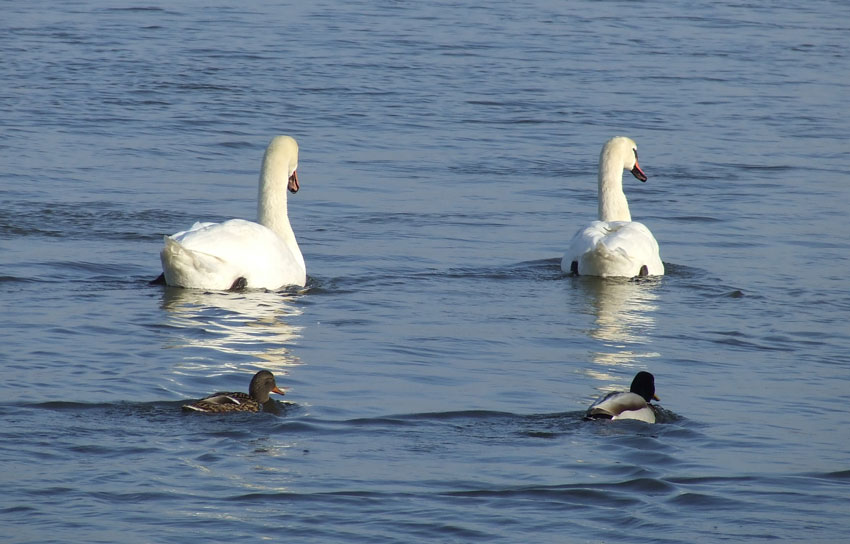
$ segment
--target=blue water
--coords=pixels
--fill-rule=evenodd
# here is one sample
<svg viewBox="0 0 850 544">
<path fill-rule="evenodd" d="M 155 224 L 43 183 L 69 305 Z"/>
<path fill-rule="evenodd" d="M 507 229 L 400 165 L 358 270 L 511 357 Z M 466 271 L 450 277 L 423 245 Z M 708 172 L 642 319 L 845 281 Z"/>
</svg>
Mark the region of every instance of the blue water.
<svg viewBox="0 0 850 544">
<path fill-rule="evenodd" d="M 455 2 L 169 3 L 5 2 L 0 19 L 0 369 L 0 522 L 6 543 L 166 542 L 252 540 L 303 542 L 845 542 L 850 491 L 850 330 L 847 138 L 850 103 L 850 4 L 834 1 L 751 3 L 505 1 L 475 5 Z M 311 276 L 306 289 L 276 292 L 208 293 L 152 286 L 163 236 L 200 221 L 254 216 L 259 161 L 271 136 L 282 132 L 299 139 L 301 191 L 290 198 L 290 215 Z M 648 182 L 624 181 L 633 217 L 649 225 L 659 242 L 668 275 L 639 282 L 563 277 L 558 263 L 572 233 L 596 214 L 596 163 L 602 142 L 619 133 L 635 138 Z M 219 390 L 244 390 L 257 368 L 270 368 L 289 391 L 281 414 L 213 416 L 180 413 L 180 403 Z M 625 387 L 642 368 L 653 372 L 667 417 L 664 424 L 583 422 L 582 412 L 601 392 Z"/>
</svg>

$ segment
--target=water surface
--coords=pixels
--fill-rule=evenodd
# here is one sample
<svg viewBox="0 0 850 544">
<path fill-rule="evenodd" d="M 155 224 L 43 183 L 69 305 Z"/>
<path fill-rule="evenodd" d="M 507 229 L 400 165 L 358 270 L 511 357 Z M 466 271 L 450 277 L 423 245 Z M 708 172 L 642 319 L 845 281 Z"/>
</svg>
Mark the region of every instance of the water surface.
<svg viewBox="0 0 850 544">
<path fill-rule="evenodd" d="M 847 6 L 840 2 L 776 3 L 764 7 L 734 3 L 513 1 L 474 6 L 458 3 L 330 2 L 305 5 L 266 2 L 115 5 L 101 2 L 19 3 L 4 6 L 0 36 L 0 158 L 0 317 L 2 521 L 10 542 L 176 542 L 249 538 L 306 542 L 596 542 L 845 541 L 850 478 L 847 418 L 850 299 L 846 278 L 850 241 L 841 228 L 850 200 L 844 112 L 850 111 Z M 259 161 L 271 136 L 288 132 L 299 140 L 301 192 L 290 198 L 290 215 L 311 275 L 306 289 L 275 292 L 209 293 L 152 286 L 162 237 L 200 221 L 254 216 Z M 616 133 L 634 137 L 649 181 L 625 180 L 633 217 L 650 226 L 660 244 L 668 275 L 640 281 L 563 277 L 558 264 L 571 234 L 596 214 L 596 163 L 602 142 Z M 180 413 L 181 402 L 218 390 L 244 390 L 257 368 L 270 368 L 289 390 L 281 413 L 211 417 Z M 598 394 L 626 386 L 642 369 L 652 371 L 668 417 L 663 424 L 583 422 L 582 412 Z"/>
</svg>

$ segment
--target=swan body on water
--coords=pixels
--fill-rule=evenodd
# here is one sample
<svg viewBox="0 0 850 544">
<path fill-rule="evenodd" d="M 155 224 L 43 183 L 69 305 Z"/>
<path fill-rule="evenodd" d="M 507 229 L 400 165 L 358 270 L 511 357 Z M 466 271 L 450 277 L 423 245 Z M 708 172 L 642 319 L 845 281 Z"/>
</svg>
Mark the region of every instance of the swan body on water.
<svg viewBox="0 0 850 544">
<path fill-rule="evenodd" d="M 288 218 L 287 201 L 287 189 L 295 194 L 300 187 L 297 176 L 298 144 L 291 136 L 277 136 L 271 140 L 263 159 L 259 182 L 258 211 L 258 223 L 235 218 L 218 224 L 197 222 L 190 229 L 165 237 L 165 245 L 160 254 L 165 282 L 172 286 L 218 290 L 249 288 L 277 289 L 289 285 L 303 286 L 306 282 L 306 265 Z"/>
<path fill-rule="evenodd" d="M 637 146 L 632 139 L 620 136 L 609 140 L 603 147 L 600 155 L 598 177 L 598 220 L 579 230 L 572 239 L 561 263 L 562 271 L 572 274 L 609 277 L 659 276 L 664 274 L 664 266 L 661 260 L 657 241 L 647 227 L 641 223 L 632 221 L 627 201 L 622 188 L 623 170 L 628 170 L 640 181 L 645 182 L 647 177 L 638 164 Z"/>
</svg>

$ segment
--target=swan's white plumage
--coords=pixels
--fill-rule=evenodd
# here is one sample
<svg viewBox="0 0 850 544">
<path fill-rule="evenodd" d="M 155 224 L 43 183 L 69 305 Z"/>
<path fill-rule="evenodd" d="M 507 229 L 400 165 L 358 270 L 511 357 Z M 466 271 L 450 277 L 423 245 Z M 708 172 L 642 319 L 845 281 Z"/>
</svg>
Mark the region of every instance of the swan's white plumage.
<svg viewBox="0 0 850 544">
<path fill-rule="evenodd" d="M 562 263 L 562 270 L 569 272 L 573 261 L 578 261 L 578 275 L 610 277 L 631 277 L 638 276 L 642 265 L 647 266 L 648 275 L 663 275 L 664 267 L 659 255 L 659 248 L 657 242 L 647 227 L 640 222 L 618 221 L 593 221 L 590 225 L 578 232 L 573 238 Z"/>
<path fill-rule="evenodd" d="M 637 162 L 636 145 L 633 140 L 625 137 L 614 137 L 605 144 L 600 155 L 598 183 L 598 206 L 599 220 L 591 222 L 588 226 L 579 230 L 572 238 L 561 264 L 563 272 L 571 272 L 575 261 L 578 274 L 607 277 L 632 277 L 641 275 L 643 266 L 647 275 L 664 275 L 664 267 L 660 257 L 658 243 L 647 227 L 641 223 L 632 221 L 627 201 L 622 189 L 623 170 L 628 170 L 645 178 Z"/>
<path fill-rule="evenodd" d="M 240 278 L 244 278 L 247 287 L 274 289 L 289 285 L 303 286 L 306 282 L 306 267 L 288 218 L 286 193 L 288 186 L 297 190 L 297 174 L 298 147 L 294 139 L 288 136 L 278 136 L 271 141 L 264 156 L 260 180 L 258 208 L 259 223 L 238 219 L 229 220 L 222 223 L 195 223 L 190 229 L 165 237 L 165 246 L 160 254 L 166 284 L 183 287 L 219 290 L 229 289 Z"/>
</svg>

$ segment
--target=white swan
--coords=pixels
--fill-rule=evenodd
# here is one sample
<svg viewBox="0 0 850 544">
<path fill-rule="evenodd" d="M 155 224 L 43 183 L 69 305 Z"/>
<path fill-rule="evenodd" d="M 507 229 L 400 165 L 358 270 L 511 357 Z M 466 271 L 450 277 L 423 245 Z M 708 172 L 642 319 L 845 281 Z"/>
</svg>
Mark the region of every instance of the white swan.
<svg viewBox="0 0 850 544">
<path fill-rule="evenodd" d="M 288 217 L 286 191 L 298 192 L 299 184 L 296 172 L 298 161 L 298 145 L 291 136 L 277 136 L 271 140 L 264 156 L 259 180 L 258 223 L 235 218 L 221 223 L 195 223 L 190 229 L 165 237 L 165 246 L 160 253 L 165 283 L 174 286 L 220 290 L 243 288 L 258 288 L 275 289 L 289 285 L 303 286 L 306 282 L 306 266 Z"/>
<path fill-rule="evenodd" d="M 632 221 L 627 201 L 622 188 L 623 170 L 629 170 L 638 179 L 645 183 L 647 178 L 638 163 L 636 144 L 632 139 L 620 136 L 611 139 L 603 146 L 600 156 L 598 175 L 598 208 L 599 220 L 580 230 L 573 237 L 561 263 L 562 270 L 567 273 L 606 277 L 660 276 L 664 274 L 664 266 L 660 257 L 658 244 L 649 229 L 641 223 Z"/>
</svg>

